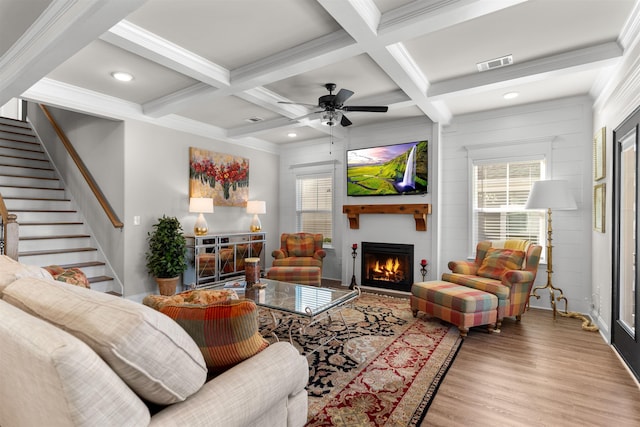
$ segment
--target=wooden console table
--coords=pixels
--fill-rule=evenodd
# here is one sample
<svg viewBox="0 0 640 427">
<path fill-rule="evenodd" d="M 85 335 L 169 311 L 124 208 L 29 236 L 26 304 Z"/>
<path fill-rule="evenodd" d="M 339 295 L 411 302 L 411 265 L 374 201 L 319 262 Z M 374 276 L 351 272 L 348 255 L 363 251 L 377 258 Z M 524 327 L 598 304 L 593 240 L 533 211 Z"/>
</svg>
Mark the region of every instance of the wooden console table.
<svg viewBox="0 0 640 427">
<path fill-rule="evenodd" d="M 343 213 L 347 215 L 351 229 L 359 229 L 359 216 L 362 214 L 413 214 L 416 225 L 416 231 L 427 231 L 427 220 L 426 215 L 431 214 L 431 204 L 394 204 L 392 205 L 386 204 L 384 205 L 343 205 Z"/>
</svg>

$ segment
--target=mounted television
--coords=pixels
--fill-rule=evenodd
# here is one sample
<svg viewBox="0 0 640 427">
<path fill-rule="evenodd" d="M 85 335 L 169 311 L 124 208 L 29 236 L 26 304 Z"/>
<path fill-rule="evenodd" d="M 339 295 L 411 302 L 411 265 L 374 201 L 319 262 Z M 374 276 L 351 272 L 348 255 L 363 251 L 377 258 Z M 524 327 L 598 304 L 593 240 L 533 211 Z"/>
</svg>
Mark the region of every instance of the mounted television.
<svg viewBox="0 0 640 427">
<path fill-rule="evenodd" d="M 351 150 L 347 150 L 347 196 L 369 196 L 422 194 L 428 191 L 428 141 L 421 141 L 383 146 Z"/>
</svg>

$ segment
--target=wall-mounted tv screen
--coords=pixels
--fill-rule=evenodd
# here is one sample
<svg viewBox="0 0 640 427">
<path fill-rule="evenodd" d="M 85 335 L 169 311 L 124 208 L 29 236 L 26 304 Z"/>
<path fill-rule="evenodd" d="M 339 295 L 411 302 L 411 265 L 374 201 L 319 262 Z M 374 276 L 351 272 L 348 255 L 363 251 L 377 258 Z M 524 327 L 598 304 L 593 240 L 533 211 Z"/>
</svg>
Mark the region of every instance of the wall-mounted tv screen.
<svg viewBox="0 0 640 427">
<path fill-rule="evenodd" d="M 418 194 L 426 193 L 428 189 L 428 141 L 421 141 L 352 150 L 347 150 L 347 196 L 368 196 L 391 195 Z"/>
</svg>

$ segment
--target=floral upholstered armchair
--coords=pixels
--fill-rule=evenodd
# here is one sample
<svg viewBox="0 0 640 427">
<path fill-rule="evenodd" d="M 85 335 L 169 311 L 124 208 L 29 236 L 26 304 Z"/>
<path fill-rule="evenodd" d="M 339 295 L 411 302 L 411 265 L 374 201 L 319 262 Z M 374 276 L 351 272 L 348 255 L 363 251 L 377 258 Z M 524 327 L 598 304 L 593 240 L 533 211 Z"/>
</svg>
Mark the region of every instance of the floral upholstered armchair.
<svg viewBox="0 0 640 427">
<path fill-rule="evenodd" d="M 323 245 L 323 234 L 299 233 L 290 234 L 285 232 L 281 236 L 281 248 L 272 252 L 273 260 L 273 267 L 283 267 L 287 266 L 296 267 L 318 267 L 322 270 L 323 259 L 326 255 Z"/>
<path fill-rule="evenodd" d="M 496 295 L 498 299 L 497 328 L 499 328 L 503 318 L 509 316 L 515 316 L 519 321 L 526 308 L 533 284 L 535 280 L 541 252 L 541 246 L 533 244 L 526 240 L 506 240 L 502 241 L 482 241 L 477 244 L 475 261 L 451 261 L 447 264 L 452 273 L 443 273 L 442 280 L 473 288 Z"/>
</svg>

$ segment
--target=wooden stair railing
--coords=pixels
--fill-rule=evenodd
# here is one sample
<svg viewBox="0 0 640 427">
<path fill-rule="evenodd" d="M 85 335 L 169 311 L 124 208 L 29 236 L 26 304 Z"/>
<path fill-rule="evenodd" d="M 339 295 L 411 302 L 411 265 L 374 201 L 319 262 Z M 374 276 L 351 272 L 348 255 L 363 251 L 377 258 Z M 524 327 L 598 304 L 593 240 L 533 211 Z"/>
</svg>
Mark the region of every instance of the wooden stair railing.
<svg viewBox="0 0 640 427">
<path fill-rule="evenodd" d="M 120 220 L 102 192 L 84 163 L 73 146 L 70 142 L 45 105 L 39 104 L 39 105 L 60 139 L 92 191 L 111 222 L 115 228 L 123 228 L 124 224 Z"/>
<path fill-rule="evenodd" d="M 9 214 L 1 194 L 0 195 L 0 212 L 2 219 L 4 246 L 4 254 L 17 261 L 18 257 L 19 231 L 19 225 L 17 222 L 17 216 L 14 214 Z"/>
</svg>

